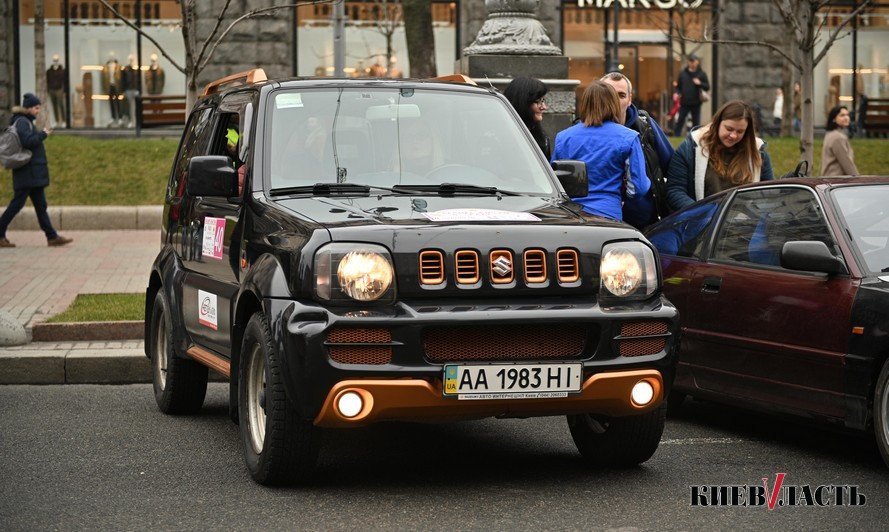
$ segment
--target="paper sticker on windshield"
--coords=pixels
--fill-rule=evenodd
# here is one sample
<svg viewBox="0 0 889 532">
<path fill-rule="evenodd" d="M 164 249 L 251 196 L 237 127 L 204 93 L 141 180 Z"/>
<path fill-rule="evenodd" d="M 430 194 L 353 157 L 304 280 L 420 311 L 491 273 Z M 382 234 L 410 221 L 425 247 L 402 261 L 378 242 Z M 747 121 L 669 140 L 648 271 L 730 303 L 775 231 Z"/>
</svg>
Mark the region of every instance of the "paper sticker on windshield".
<svg viewBox="0 0 889 532">
<path fill-rule="evenodd" d="M 293 108 L 301 108 L 304 106 L 301 98 L 301 93 L 284 93 L 276 95 L 275 99 L 276 109 Z"/>
<path fill-rule="evenodd" d="M 217 295 L 212 293 L 201 290 L 198 290 L 199 306 L 199 323 L 216 331 L 218 327 L 217 314 Z"/>
<path fill-rule="evenodd" d="M 431 221 L 536 221 L 540 221 L 539 217 L 527 212 L 517 212 L 487 209 L 481 209 L 468 208 L 464 209 L 449 209 L 425 213 L 420 213 Z"/>
<path fill-rule="evenodd" d="M 226 219 L 222 218 L 206 217 L 204 221 L 202 247 L 202 256 L 207 258 L 222 259 L 224 238 Z"/>
</svg>

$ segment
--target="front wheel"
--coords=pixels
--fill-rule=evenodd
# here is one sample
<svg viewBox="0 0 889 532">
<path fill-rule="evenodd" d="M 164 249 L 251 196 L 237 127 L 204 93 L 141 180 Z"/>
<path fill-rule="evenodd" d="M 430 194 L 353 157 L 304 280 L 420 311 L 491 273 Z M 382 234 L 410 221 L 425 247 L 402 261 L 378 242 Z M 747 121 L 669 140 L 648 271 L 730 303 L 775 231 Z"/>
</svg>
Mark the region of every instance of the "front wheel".
<svg viewBox="0 0 889 532">
<path fill-rule="evenodd" d="M 653 411 L 641 415 L 613 418 L 609 418 L 587 414 L 568 416 L 569 429 L 576 446 L 587 463 L 599 467 L 630 467 L 647 461 L 657 449 L 664 429 L 667 404 L 663 403 Z"/>
<path fill-rule="evenodd" d="M 205 397 L 208 381 L 208 368 L 194 361 L 175 357 L 172 345 L 172 323 L 168 305 L 162 288 L 157 294 L 153 305 L 148 339 L 153 373 L 153 386 L 156 402 L 160 410 L 167 414 L 194 414 L 201 410 Z"/>
<path fill-rule="evenodd" d="M 288 398 L 284 388 L 281 359 L 275 348 L 266 318 L 262 313 L 256 313 L 250 319 L 245 330 L 238 379 L 238 399 L 239 427 L 247 467 L 253 479 L 262 485 L 274 485 L 305 482 L 314 470 L 317 461 L 319 446 L 318 429 L 301 417 Z"/>
<path fill-rule="evenodd" d="M 887 466 L 889 466 L 889 359 L 887 359 L 883 366 L 877 381 L 873 405 L 874 427 L 877 444 L 883 459 Z"/>
</svg>

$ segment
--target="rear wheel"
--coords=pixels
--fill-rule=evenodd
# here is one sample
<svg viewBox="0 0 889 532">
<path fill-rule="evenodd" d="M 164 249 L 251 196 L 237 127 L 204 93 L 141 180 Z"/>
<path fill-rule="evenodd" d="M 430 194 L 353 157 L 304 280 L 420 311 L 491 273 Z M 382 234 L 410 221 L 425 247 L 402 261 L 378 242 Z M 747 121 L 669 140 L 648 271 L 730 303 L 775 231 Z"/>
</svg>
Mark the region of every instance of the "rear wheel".
<svg viewBox="0 0 889 532">
<path fill-rule="evenodd" d="M 580 453 L 589 464 L 599 467 L 630 467 L 647 461 L 656 451 L 665 425 L 666 403 L 662 403 L 659 407 L 652 411 L 642 415 L 612 418 L 587 414 L 568 416 L 568 423 L 572 437 Z"/>
<path fill-rule="evenodd" d="M 149 337 L 155 399 L 160 410 L 167 414 L 193 414 L 199 412 L 205 399 L 208 380 L 208 368 L 192 360 L 176 358 L 173 353 L 172 342 L 172 325 L 168 305 L 162 289 L 157 293 L 152 310 Z"/>
<path fill-rule="evenodd" d="M 874 403 L 873 412 L 876 441 L 883 459 L 887 466 L 889 466 L 889 358 L 883 366 L 877 381 L 874 399 Z"/>
<path fill-rule="evenodd" d="M 239 411 L 239 424 L 246 465 L 253 479 L 260 484 L 269 485 L 306 482 L 314 470 L 317 461 L 319 445 L 318 430 L 310 421 L 301 418 L 285 393 L 280 356 L 276 351 L 266 319 L 262 313 L 255 313 L 249 321 L 244 336 L 238 380 Z"/>
</svg>

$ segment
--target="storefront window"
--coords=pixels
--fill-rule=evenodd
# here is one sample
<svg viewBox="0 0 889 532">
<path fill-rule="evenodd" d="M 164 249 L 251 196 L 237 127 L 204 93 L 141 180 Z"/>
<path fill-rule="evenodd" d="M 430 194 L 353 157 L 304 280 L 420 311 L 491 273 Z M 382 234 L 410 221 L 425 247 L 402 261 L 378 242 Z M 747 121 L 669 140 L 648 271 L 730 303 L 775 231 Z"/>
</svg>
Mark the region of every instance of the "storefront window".
<svg viewBox="0 0 889 532">
<path fill-rule="evenodd" d="M 52 127 L 99 128 L 126 128 L 136 126 L 136 97 L 148 94 L 184 94 L 185 80 L 181 72 L 167 64 L 155 45 L 118 19 L 97 1 L 44 1 L 45 19 L 45 50 L 49 99 L 48 111 L 49 123 Z M 114 1 L 113 6 L 123 15 L 150 35 L 173 57 L 184 58 L 184 45 L 181 32 L 181 15 L 179 2 L 175 0 L 141 1 Z M 20 37 L 19 41 L 21 92 L 36 92 L 34 25 L 34 0 L 21 0 L 19 6 Z M 68 49 L 64 49 L 66 22 L 68 31 Z"/>
<path fill-rule="evenodd" d="M 344 72 L 346 76 L 359 77 L 408 77 L 410 70 L 400 2 L 390 0 L 346 1 L 345 12 L 346 17 L 345 30 L 346 55 Z M 333 76 L 334 64 L 332 6 L 326 4 L 297 7 L 297 76 Z M 432 10 L 437 72 L 449 73 L 454 71 L 456 38 L 456 2 L 433 2 Z"/>
</svg>

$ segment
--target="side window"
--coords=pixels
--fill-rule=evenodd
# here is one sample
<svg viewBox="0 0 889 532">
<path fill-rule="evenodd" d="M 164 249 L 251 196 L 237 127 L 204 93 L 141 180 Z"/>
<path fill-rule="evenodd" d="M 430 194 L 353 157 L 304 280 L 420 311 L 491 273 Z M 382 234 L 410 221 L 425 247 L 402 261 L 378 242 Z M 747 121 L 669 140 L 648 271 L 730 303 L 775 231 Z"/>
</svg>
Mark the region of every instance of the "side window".
<svg viewBox="0 0 889 532">
<path fill-rule="evenodd" d="M 206 108 L 195 111 L 189 118 L 181 143 L 168 190 L 168 197 L 182 197 L 186 186 L 189 161 L 193 156 L 205 154 L 212 131 L 211 120 L 213 109 Z"/>
<path fill-rule="evenodd" d="M 819 203 L 811 191 L 805 189 L 788 187 L 746 191 L 737 194 L 728 210 L 717 237 L 713 258 L 717 259 L 780 267 L 780 254 L 785 242 L 802 240 L 823 242 L 837 254 L 837 246 L 830 232 Z"/>
<path fill-rule="evenodd" d="M 658 250 L 661 255 L 688 257 L 700 257 L 709 228 L 724 195 L 704 203 L 685 210 L 675 215 L 668 221 L 653 228 L 647 235 L 648 239 Z"/>
</svg>

